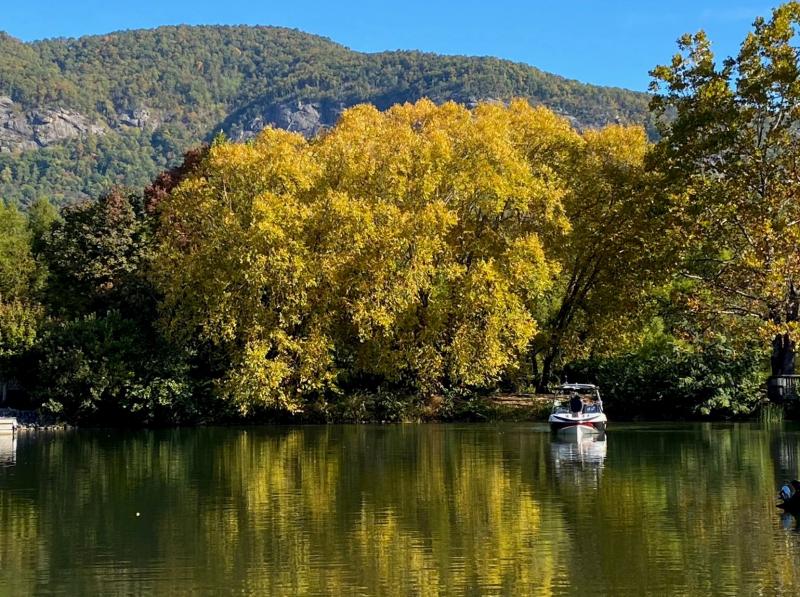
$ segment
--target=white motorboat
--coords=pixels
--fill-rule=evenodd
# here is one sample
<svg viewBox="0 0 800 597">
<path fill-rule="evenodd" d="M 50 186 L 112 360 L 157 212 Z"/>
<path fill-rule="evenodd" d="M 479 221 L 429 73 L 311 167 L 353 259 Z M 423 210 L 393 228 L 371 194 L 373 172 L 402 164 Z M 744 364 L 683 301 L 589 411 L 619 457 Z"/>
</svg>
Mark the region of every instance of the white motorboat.
<svg viewBox="0 0 800 597">
<path fill-rule="evenodd" d="M 553 409 L 548 420 L 552 431 L 557 432 L 559 436 L 579 439 L 585 435 L 590 434 L 605 433 L 607 421 L 598 387 L 592 384 L 564 384 L 557 391 L 558 396 L 553 405 Z"/>
</svg>

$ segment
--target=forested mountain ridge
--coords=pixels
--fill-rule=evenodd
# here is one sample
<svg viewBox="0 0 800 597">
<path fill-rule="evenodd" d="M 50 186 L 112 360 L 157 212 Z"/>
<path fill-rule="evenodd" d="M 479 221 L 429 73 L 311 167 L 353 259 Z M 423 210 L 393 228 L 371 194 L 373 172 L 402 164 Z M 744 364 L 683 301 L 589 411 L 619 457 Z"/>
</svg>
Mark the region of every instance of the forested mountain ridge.
<svg viewBox="0 0 800 597">
<path fill-rule="evenodd" d="M 543 72 L 529 66 L 492 58 L 450 56 L 404 51 L 369 54 L 354 52 L 325 38 L 285 28 L 237 26 L 178 26 L 69 39 L 56 39 L 24 43 L 0 32 L 0 197 L 25 204 L 42 195 L 59 202 L 100 194 L 115 184 L 142 188 L 161 170 L 176 163 L 186 149 L 222 131 L 234 139 L 247 139 L 269 124 L 309 134 L 334 123 L 345 108 L 366 101 L 384 109 L 393 104 L 428 97 L 437 102 L 451 100 L 470 105 L 482 100 L 504 101 L 521 96 L 566 115 L 579 126 L 592 127 L 614 122 L 644 122 L 647 118 L 647 95 L 625 90 L 587 85 Z"/>
</svg>

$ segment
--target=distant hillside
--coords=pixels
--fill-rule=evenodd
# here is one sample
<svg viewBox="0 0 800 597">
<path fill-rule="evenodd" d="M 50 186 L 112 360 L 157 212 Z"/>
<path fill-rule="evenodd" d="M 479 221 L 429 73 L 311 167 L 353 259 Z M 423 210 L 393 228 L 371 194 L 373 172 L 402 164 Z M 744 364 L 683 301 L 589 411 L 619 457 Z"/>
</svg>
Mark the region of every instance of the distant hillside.
<svg viewBox="0 0 800 597">
<path fill-rule="evenodd" d="M 415 52 L 357 53 L 324 38 L 289 29 L 265 27 L 182 26 L 25 43 L 0 32 L 0 198 L 27 203 L 41 194 L 60 202 L 100 194 L 114 184 L 140 188 L 161 170 L 174 164 L 187 148 L 222 131 L 236 139 L 247 139 L 269 124 L 309 134 L 333 123 L 344 108 L 367 101 L 382 107 L 427 96 L 435 101 L 453 100 L 464 103 L 524 97 L 563 113 L 580 126 L 598 126 L 611 122 L 646 122 L 648 96 L 621 89 L 585 85 L 520 64 L 493 58 L 457 57 Z"/>
</svg>

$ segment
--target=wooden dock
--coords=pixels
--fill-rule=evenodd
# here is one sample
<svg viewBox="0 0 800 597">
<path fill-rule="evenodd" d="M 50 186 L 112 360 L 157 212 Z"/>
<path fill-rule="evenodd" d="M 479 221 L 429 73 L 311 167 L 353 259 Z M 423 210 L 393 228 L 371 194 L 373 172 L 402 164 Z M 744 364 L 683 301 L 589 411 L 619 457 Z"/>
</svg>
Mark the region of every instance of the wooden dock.
<svg viewBox="0 0 800 597">
<path fill-rule="evenodd" d="M 14 435 L 16 432 L 18 426 L 16 418 L 0 418 L 0 435 Z"/>
</svg>

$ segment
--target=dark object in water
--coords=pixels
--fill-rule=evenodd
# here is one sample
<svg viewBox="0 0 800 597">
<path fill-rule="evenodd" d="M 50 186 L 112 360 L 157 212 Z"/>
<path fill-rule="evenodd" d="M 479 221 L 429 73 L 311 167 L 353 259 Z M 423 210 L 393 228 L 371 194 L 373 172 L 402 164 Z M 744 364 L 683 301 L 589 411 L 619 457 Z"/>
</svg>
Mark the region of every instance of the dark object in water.
<svg viewBox="0 0 800 597">
<path fill-rule="evenodd" d="M 777 507 L 787 511 L 792 512 L 800 513 L 800 493 L 797 492 L 789 498 L 782 501 L 781 503 L 777 504 Z"/>
</svg>

